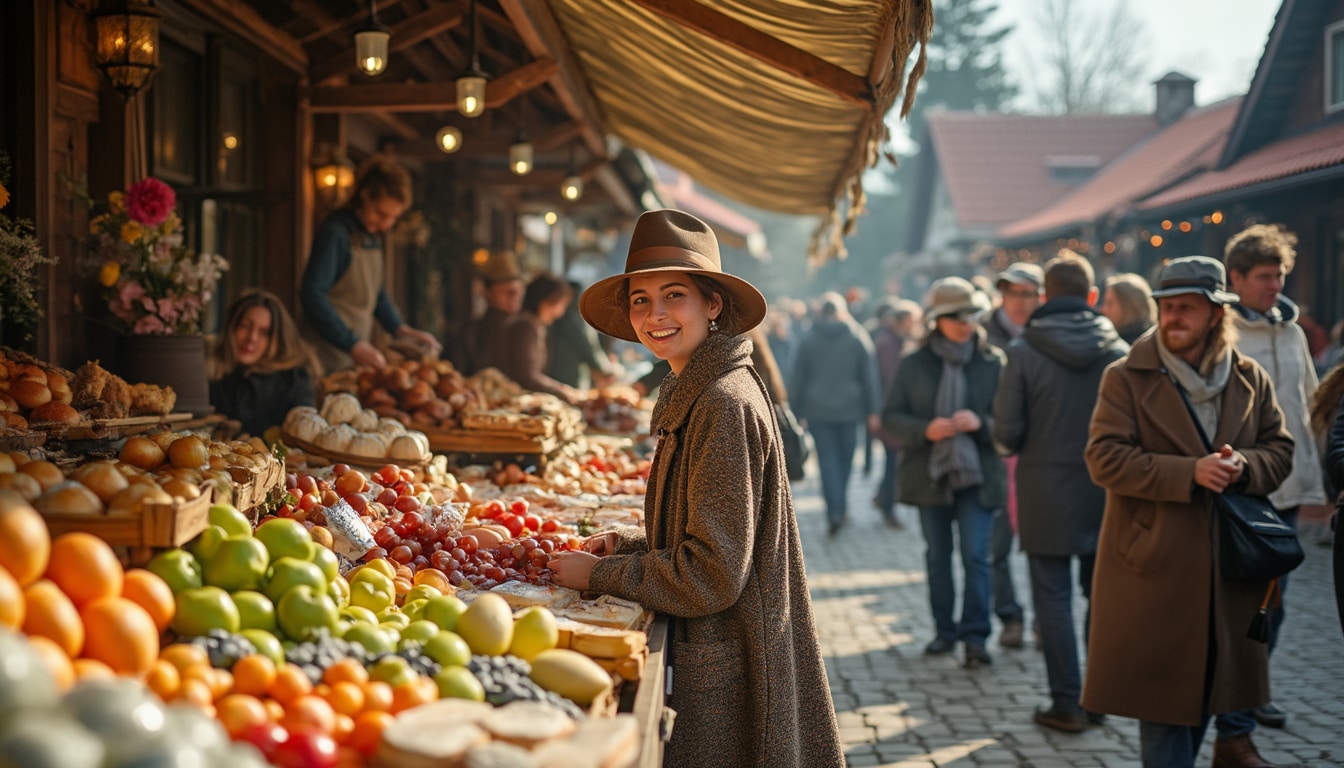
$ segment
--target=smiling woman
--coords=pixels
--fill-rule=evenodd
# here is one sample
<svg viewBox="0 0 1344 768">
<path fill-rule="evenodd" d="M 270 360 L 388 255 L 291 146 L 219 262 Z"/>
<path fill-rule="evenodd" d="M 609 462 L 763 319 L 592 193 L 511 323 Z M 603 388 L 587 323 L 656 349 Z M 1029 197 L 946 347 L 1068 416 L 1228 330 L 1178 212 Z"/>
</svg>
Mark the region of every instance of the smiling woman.
<svg viewBox="0 0 1344 768">
<path fill-rule="evenodd" d="M 216 341 L 210 360 L 210 401 L 217 411 L 241 422 L 244 433 L 259 436 L 268 428 L 282 423 L 290 408 L 301 405 L 314 405 L 313 381 L 319 373 L 314 356 L 299 334 L 293 320 L 275 295 L 263 290 L 253 290 L 245 293 L 229 306 L 225 329 Z"/>
</svg>

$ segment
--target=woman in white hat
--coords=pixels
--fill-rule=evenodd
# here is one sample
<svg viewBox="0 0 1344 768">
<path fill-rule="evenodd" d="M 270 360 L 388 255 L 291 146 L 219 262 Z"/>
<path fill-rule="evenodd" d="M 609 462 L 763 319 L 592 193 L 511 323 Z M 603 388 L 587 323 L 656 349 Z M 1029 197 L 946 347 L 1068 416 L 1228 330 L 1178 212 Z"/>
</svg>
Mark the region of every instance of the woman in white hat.
<svg viewBox="0 0 1344 768">
<path fill-rule="evenodd" d="M 665 766 L 743 766 L 815 768 L 845 765 L 807 589 L 801 548 L 775 415 L 761 380 L 750 364 L 751 342 L 740 336 L 764 318 L 766 301 L 750 283 L 721 271 L 717 240 L 704 222 L 677 210 L 646 212 L 636 224 L 624 273 L 597 282 L 582 295 L 579 308 L 585 320 L 604 334 L 642 343 L 671 366 L 651 419 L 659 441 L 650 475 L 643 530 L 602 534 L 587 540 L 584 552 L 561 553 L 549 562 L 558 585 L 628 598 L 670 617 L 671 708 L 678 712 Z"/>
</svg>

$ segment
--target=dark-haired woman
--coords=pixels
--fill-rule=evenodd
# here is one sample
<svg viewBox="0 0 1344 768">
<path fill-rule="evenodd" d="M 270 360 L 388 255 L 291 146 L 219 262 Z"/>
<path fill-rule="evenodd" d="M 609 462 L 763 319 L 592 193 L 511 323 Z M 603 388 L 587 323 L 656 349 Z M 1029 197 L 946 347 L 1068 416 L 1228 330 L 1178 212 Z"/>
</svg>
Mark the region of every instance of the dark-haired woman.
<svg viewBox="0 0 1344 768">
<path fill-rule="evenodd" d="M 263 290 L 251 290 L 235 300 L 228 309 L 225 330 L 217 339 L 209 361 L 210 401 L 217 411 L 240 422 L 245 433 L 260 437 L 269 427 L 281 424 L 290 408 L 314 404 L 314 380 L 319 372 L 311 350 L 300 336 L 293 320 L 275 295 Z"/>
<path fill-rule="evenodd" d="M 572 289 L 566 281 L 550 273 L 543 273 L 534 277 L 527 286 L 524 294 L 522 310 L 505 325 L 500 371 L 529 391 L 550 393 L 573 403 L 578 397 L 577 390 L 547 375 L 546 371 L 549 360 L 548 328 L 563 315 L 572 297 Z"/>
</svg>

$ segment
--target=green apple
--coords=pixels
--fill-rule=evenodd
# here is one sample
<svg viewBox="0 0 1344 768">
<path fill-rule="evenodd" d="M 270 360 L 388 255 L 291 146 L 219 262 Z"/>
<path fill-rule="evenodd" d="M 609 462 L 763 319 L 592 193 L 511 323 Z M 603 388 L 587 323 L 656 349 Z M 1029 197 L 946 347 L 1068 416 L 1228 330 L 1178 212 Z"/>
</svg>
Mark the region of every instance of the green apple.
<svg viewBox="0 0 1344 768">
<path fill-rule="evenodd" d="M 441 698 L 457 698 L 478 701 L 484 701 L 486 696 L 483 686 L 470 670 L 463 666 L 444 666 L 434 678 Z"/>
<path fill-rule="evenodd" d="M 282 598 L 277 606 L 276 612 L 279 625 L 284 634 L 292 639 L 303 641 L 311 639 L 323 628 L 334 635 L 339 616 L 337 607 L 333 599 L 328 595 L 316 592 L 310 586 L 300 585 L 289 590 Z"/>
<path fill-rule="evenodd" d="M 405 658 L 395 655 L 388 655 L 381 658 L 369 668 L 370 679 L 385 682 L 395 688 L 414 681 L 418 674 L 409 665 Z"/>
<path fill-rule="evenodd" d="M 343 576 L 338 576 L 329 582 L 328 590 L 340 607 L 349 606 L 351 590 L 348 582 Z"/>
<path fill-rule="evenodd" d="M 507 652 L 529 662 L 541 652 L 557 647 L 558 642 L 558 628 L 555 616 L 544 607 L 532 606 L 523 611 L 515 621 L 511 643 Z"/>
<path fill-rule="evenodd" d="M 341 637 L 348 642 L 360 645 L 370 653 L 375 655 L 395 652 L 396 646 L 392 641 L 390 635 L 377 625 L 373 624 L 352 624 Z"/>
<path fill-rule="evenodd" d="M 229 536 L 228 532 L 220 526 L 214 525 L 208 525 L 204 530 L 185 545 L 185 549 L 202 562 L 208 560 L 214 553 L 222 541 Z"/>
<path fill-rule="evenodd" d="M 242 628 L 238 634 L 251 642 L 260 654 L 265 656 L 278 665 L 283 665 L 285 661 L 285 654 L 280 640 L 271 632 L 256 628 Z"/>
<path fill-rule="evenodd" d="M 205 635 L 212 629 L 222 629 L 232 633 L 240 629 L 240 616 L 237 608 L 228 592 L 215 586 L 207 586 L 183 591 L 177 595 L 175 615 L 170 626 L 176 634 L 186 637 L 193 637 Z"/>
<path fill-rule="evenodd" d="M 378 571 L 366 568 L 360 571 L 350 583 L 350 604 L 366 608 L 375 612 L 381 611 L 395 604 L 396 592 L 393 581 Z"/>
<path fill-rule="evenodd" d="M 427 640 L 422 647 L 422 652 L 438 663 L 444 666 L 465 666 L 471 661 L 472 655 L 471 649 L 463 638 L 452 631 L 440 631 L 437 635 Z"/>
<path fill-rule="evenodd" d="M 248 518 L 231 504 L 213 504 L 208 511 L 208 521 L 210 525 L 222 527 L 228 536 L 251 536 L 253 528 Z"/>
<path fill-rule="evenodd" d="M 434 597 L 442 596 L 443 593 L 431 585 L 426 584 L 414 585 L 403 597 L 403 604 L 418 600 L 427 600 Z"/>
<path fill-rule="evenodd" d="M 175 595 L 189 589 L 199 588 L 203 586 L 203 578 L 200 564 L 193 555 L 183 549 L 171 549 L 160 553 L 150 560 L 145 568 L 164 580 Z"/>
<path fill-rule="evenodd" d="M 269 597 L 259 592 L 248 590 L 240 590 L 233 593 L 232 597 L 239 613 L 240 619 L 240 627 L 244 629 L 258 629 L 274 633 L 277 627 L 274 604 Z"/>
<path fill-rule="evenodd" d="M 427 599 L 418 599 L 416 600 L 407 600 L 401 607 L 401 612 L 407 616 L 413 622 L 423 618 L 422 614 L 425 606 L 429 603 Z"/>
<path fill-rule="evenodd" d="M 264 544 L 272 561 L 282 557 L 292 557 L 303 560 L 310 559 L 312 539 L 304 525 L 290 518 L 270 518 L 256 528 L 254 536 Z"/>
<path fill-rule="evenodd" d="M 204 581 L 207 585 L 216 586 L 229 591 L 257 589 L 263 581 L 269 562 L 265 544 L 251 537 L 232 536 L 223 540 L 212 555 L 204 561 Z"/>
<path fill-rule="evenodd" d="M 420 620 L 411 622 L 400 630 L 401 648 L 408 642 L 423 643 L 441 632 L 440 627 L 428 621 Z"/>
<path fill-rule="evenodd" d="M 455 630 L 458 619 L 466 610 L 467 606 L 463 601 L 454 596 L 444 595 L 429 599 L 421 612 L 420 618 L 431 621 L 444 630 Z"/>
<path fill-rule="evenodd" d="M 363 623 L 373 625 L 378 624 L 378 619 L 374 612 L 368 609 L 358 606 L 348 606 L 340 608 L 339 613 L 341 618 L 350 620 L 355 623 Z"/>
<path fill-rule="evenodd" d="M 394 627 L 399 630 L 403 629 L 411 623 L 411 619 L 403 613 L 397 607 L 393 606 L 376 613 L 380 624 Z"/>
<path fill-rule="evenodd" d="M 322 594 L 327 592 L 328 580 L 319 567 L 310 562 L 290 557 L 282 557 L 273 561 L 267 574 L 263 592 L 274 602 L 278 602 L 288 590 L 296 586 L 305 585 L 312 587 L 315 592 Z"/>
<path fill-rule="evenodd" d="M 309 561 L 321 569 L 329 582 L 339 577 L 339 562 L 334 552 L 320 544 L 314 543 L 312 552 Z"/>
</svg>

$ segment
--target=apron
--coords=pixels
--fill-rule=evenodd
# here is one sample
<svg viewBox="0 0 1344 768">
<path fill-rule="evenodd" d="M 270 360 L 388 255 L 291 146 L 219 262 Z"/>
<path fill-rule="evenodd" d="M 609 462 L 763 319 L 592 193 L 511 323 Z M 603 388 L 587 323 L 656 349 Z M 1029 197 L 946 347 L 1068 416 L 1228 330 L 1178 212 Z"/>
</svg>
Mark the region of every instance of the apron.
<svg viewBox="0 0 1344 768">
<path fill-rule="evenodd" d="M 328 295 L 332 307 L 340 319 L 363 341 L 370 341 L 374 312 L 383 281 L 384 255 L 381 240 L 374 245 L 364 245 L 365 240 L 356 232 L 351 235 L 351 259 L 349 267 L 335 283 Z M 351 367 L 354 362 L 348 353 L 321 339 L 313 338 L 312 343 L 325 372 L 329 373 Z"/>
</svg>

